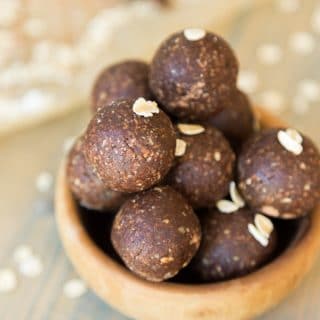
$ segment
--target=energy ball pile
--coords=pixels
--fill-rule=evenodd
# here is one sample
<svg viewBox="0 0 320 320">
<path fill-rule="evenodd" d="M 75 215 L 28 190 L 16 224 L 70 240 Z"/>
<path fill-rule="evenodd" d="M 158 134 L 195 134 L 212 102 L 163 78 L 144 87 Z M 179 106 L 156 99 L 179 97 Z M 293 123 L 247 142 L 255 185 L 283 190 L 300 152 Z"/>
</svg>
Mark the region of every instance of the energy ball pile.
<svg viewBox="0 0 320 320">
<path fill-rule="evenodd" d="M 182 271 L 197 282 L 221 281 L 245 275 L 264 265 L 274 258 L 281 241 L 277 219 L 295 219 L 306 215 L 318 204 L 320 197 L 320 154 L 314 144 L 305 136 L 292 128 L 276 128 L 257 130 L 256 121 L 248 97 L 236 87 L 238 71 L 238 63 L 233 51 L 225 40 L 213 33 L 200 29 L 186 29 L 171 36 L 161 44 L 150 64 L 135 60 L 130 60 L 113 65 L 104 70 L 97 79 L 93 87 L 91 108 L 93 116 L 85 132 L 75 144 L 69 154 L 67 165 L 67 178 L 70 189 L 80 206 L 106 214 L 114 219 L 110 233 L 106 225 L 105 242 L 111 243 L 124 264 L 135 274 L 149 281 L 160 282 L 174 277 Z"/>
</svg>

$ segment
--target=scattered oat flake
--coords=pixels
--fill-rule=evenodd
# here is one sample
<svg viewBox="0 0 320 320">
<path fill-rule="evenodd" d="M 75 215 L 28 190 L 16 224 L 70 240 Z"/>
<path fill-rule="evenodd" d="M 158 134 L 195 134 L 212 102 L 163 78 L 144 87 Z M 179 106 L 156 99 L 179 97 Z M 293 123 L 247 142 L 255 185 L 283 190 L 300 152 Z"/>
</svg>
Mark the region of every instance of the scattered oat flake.
<svg viewBox="0 0 320 320">
<path fill-rule="evenodd" d="M 302 145 L 292 138 L 286 131 L 280 130 L 279 129 L 277 136 L 279 143 L 288 151 L 296 155 L 300 155 L 302 153 L 303 149 Z"/>
<path fill-rule="evenodd" d="M 272 90 L 261 92 L 259 100 L 262 105 L 269 110 L 273 112 L 278 114 L 284 111 L 285 107 L 285 100 L 283 96 L 280 92 Z"/>
<path fill-rule="evenodd" d="M 274 228 L 272 221 L 267 217 L 263 215 L 258 213 L 259 214 L 256 214 L 254 218 L 254 222 L 256 227 L 262 234 L 264 236 L 267 238 L 269 238 Z"/>
<path fill-rule="evenodd" d="M 54 98 L 53 94 L 41 89 L 34 88 L 29 90 L 28 90 L 23 94 L 19 100 L 21 113 L 22 112 L 24 112 L 28 114 L 37 114 L 39 111 L 52 105 Z"/>
<path fill-rule="evenodd" d="M 42 193 L 46 193 L 46 192 L 50 191 L 51 188 L 53 184 L 53 178 L 52 174 L 46 171 L 41 173 L 40 173 L 36 180 L 36 186 L 38 191 Z"/>
<path fill-rule="evenodd" d="M 87 292 L 87 287 L 85 283 L 80 279 L 72 279 L 68 281 L 65 284 L 63 288 L 63 292 L 66 297 L 72 299 L 78 298 Z"/>
<path fill-rule="evenodd" d="M 41 260 L 38 256 L 32 255 L 27 259 L 23 261 L 19 264 L 18 268 L 21 274 L 27 277 L 31 277 L 32 278 L 37 276 L 41 274 L 43 270 L 43 265 Z"/>
<path fill-rule="evenodd" d="M 189 28 L 184 30 L 184 35 L 187 40 L 192 41 L 196 41 L 200 40 L 204 38 L 206 34 L 206 31 L 202 29 L 198 28 Z"/>
<path fill-rule="evenodd" d="M 250 223 L 249 225 L 248 223 L 248 230 L 251 235 L 263 246 L 265 247 L 268 246 L 269 241 L 268 240 L 256 227 L 256 226 Z"/>
<path fill-rule="evenodd" d="M 307 55 L 312 53 L 315 47 L 315 40 L 312 34 L 307 32 L 297 32 L 293 34 L 292 34 L 289 39 L 289 45 L 293 51 L 294 51 L 299 54 L 303 55 Z"/>
<path fill-rule="evenodd" d="M 177 126 L 180 132 L 186 135 L 196 135 L 201 133 L 205 131 L 205 129 L 203 126 L 195 124 L 178 124 Z"/>
<path fill-rule="evenodd" d="M 13 291 L 17 286 L 17 279 L 16 275 L 13 270 L 9 269 L 5 268 L 7 269 L 0 269 L 0 293 L 5 293 Z"/>
<path fill-rule="evenodd" d="M 281 59 L 283 54 L 282 55 L 282 50 L 278 45 L 270 43 L 266 43 L 268 44 L 264 44 L 257 48 L 257 57 L 262 64 L 271 65 L 278 63 Z"/>
<path fill-rule="evenodd" d="M 185 141 L 181 139 L 176 139 L 176 145 L 175 152 L 175 156 L 183 156 L 185 154 L 186 148 L 187 145 Z"/>
<path fill-rule="evenodd" d="M 300 0 L 278 0 L 277 3 L 278 8 L 281 12 L 288 13 L 293 13 L 298 11 L 300 7 Z"/>
<path fill-rule="evenodd" d="M 25 261 L 31 257 L 32 255 L 33 257 L 33 251 L 31 247 L 27 245 L 20 245 L 14 249 L 13 255 L 13 259 L 15 263 L 19 264 Z"/>
<path fill-rule="evenodd" d="M 237 82 L 237 87 L 238 85 L 239 89 L 247 93 L 253 93 L 257 90 L 258 86 L 259 83 L 257 74 L 255 72 L 248 70 L 240 70 Z"/>
<path fill-rule="evenodd" d="M 224 200 L 219 200 L 216 204 L 217 207 L 220 212 L 225 213 L 231 213 L 237 211 L 239 208 L 239 206 L 235 203 L 229 200 L 222 199 Z"/>
<path fill-rule="evenodd" d="M 134 103 L 133 106 L 133 110 L 137 115 L 145 117 L 152 117 L 154 113 L 159 113 L 160 111 L 156 102 L 154 101 L 148 101 L 143 98 L 139 97 Z"/>
<path fill-rule="evenodd" d="M 306 98 L 306 100 L 310 101 L 311 102 L 318 101 L 320 98 L 320 83 L 312 79 L 303 79 L 298 85 L 298 93 L 302 96 Z"/>
<path fill-rule="evenodd" d="M 308 112 L 310 108 L 309 103 L 305 97 L 300 94 L 297 94 L 293 99 L 292 104 L 292 108 L 294 113 L 298 115 L 302 115 Z"/>
<path fill-rule="evenodd" d="M 241 196 L 238 190 L 235 182 L 233 181 L 232 181 L 229 186 L 229 190 L 230 196 L 233 202 L 240 208 L 245 206 L 245 202 Z"/>
</svg>

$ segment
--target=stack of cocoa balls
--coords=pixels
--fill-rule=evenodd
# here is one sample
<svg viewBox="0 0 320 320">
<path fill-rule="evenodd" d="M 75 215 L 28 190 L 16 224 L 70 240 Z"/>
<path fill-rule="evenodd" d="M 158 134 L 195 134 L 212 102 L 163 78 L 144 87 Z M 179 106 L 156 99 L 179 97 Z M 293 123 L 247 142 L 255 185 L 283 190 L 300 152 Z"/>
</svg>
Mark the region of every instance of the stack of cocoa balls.
<svg viewBox="0 0 320 320">
<path fill-rule="evenodd" d="M 131 60 L 108 67 L 99 75 L 92 92 L 92 108 L 93 116 L 85 132 L 74 145 L 68 157 L 67 175 L 70 188 L 80 205 L 114 217 L 111 233 L 105 232 L 105 242 L 111 242 L 115 251 L 124 263 L 132 272 L 145 279 L 157 282 L 174 277 L 182 270 L 198 281 L 220 281 L 244 275 L 270 261 L 278 247 L 280 237 L 276 220 L 294 219 L 307 215 L 317 204 L 320 198 L 320 155 L 314 144 L 305 136 L 293 129 L 287 128 L 258 129 L 247 95 L 237 89 L 238 62 L 230 46 L 219 36 L 201 29 L 186 29 L 171 36 L 161 44 L 149 65 L 143 62 Z"/>
</svg>

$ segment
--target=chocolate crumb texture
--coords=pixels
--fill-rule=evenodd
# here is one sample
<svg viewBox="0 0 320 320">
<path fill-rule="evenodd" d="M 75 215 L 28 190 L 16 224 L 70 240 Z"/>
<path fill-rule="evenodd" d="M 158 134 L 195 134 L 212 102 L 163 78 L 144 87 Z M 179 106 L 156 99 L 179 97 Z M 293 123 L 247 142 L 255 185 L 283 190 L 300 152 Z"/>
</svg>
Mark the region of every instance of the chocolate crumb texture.
<svg viewBox="0 0 320 320">
<path fill-rule="evenodd" d="M 210 117 L 206 121 L 206 123 L 213 126 L 217 128 L 222 132 L 232 145 L 235 149 L 239 149 L 239 146 L 253 133 L 254 129 L 254 121 L 255 121 L 252 109 L 251 104 L 248 98 L 244 93 L 239 90 L 235 90 L 230 97 L 230 99 L 226 99 L 222 111 Z"/>
<path fill-rule="evenodd" d="M 246 201 L 252 208 L 269 216 L 287 219 L 297 218 L 306 214 L 313 209 L 320 199 L 320 155 L 315 145 L 305 136 L 303 136 L 302 146 L 303 150 L 299 155 L 292 152 L 283 147 L 278 139 L 278 132 L 281 131 L 285 132 L 286 128 L 273 128 L 264 130 L 256 134 L 247 141 L 239 157 L 238 164 L 239 188 Z"/>
<path fill-rule="evenodd" d="M 159 113 L 153 113 L 151 117 L 146 117 L 136 114 L 133 110 L 134 100 L 119 100 L 106 107 L 100 108 L 91 121 L 85 134 L 84 143 L 85 156 L 90 164 L 95 170 L 102 181 L 109 188 L 116 191 L 127 192 L 138 192 L 149 188 L 162 180 L 170 169 L 173 163 L 176 143 L 176 135 L 172 123 L 168 117 L 163 111 L 159 110 Z"/>
<path fill-rule="evenodd" d="M 75 143 L 68 155 L 67 166 L 67 179 L 71 190 L 76 199 L 79 201 L 80 205 L 86 208 L 101 211 L 109 211 L 113 212 L 118 209 L 126 199 L 130 196 L 127 194 L 106 189 L 104 185 L 87 162 L 82 151 L 82 143 L 83 139 L 81 136 Z"/>
<path fill-rule="evenodd" d="M 205 31 L 203 36 L 191 39 L 185 36 L 190 34 L 185 30 L 174 34 L 162 43 L 155 55 L 151 63 L 150 70 L 150 87 L 158 102 L 160 102 L 168 112 L 179 118 L 185 118 L 191 120 L 200 120 L 212 115 L 220 111 L 225 99 L 229 99 L 236 86 L 236 80 L 238 72 L 238 62 L 231 48 L 223 39 L 211 32 Z M 199 34 L 199 28 L 196 33 Z"/>
<path fill-rule="evenodd" d="M 200 217 L 202 230 L 202 241 L 199 249 L 195 257 L 188 267 L 200 281 L 221 281 L 245 275 L 257 269 L 270 260 L 277 246 L 277 231 L 274 229 L 270 234 L 267 246 L 263 246 L 252 236 L 248 230 L 248 224 L 254 224 L 254 214 L 249 208 L 242 208 L 230 215 L 222 214 L 215 209 L 211 209 Z"/>
<path fill-rule="evenodd" d="M 212 127 L 207 127 L 202 132 L 196 135 L 188 135 L 178 132 L 178 136 L 186 142 L 186 148 L 185 153 L 181 156 L 176 158 L 176 163 L 168 175 L 168 180 L 170 185 L 180 192 L 186 197 L 193 207 L 197 208 L 206 207 L 211 207 L 215 206 L 216 201 L 221 199 L 228 194 L 229 185 L 233 178 L 235 160 L 235 156 L 228 142 L 218 130 Z"/>
<path fill-rule="evenodd" d="M 122 99 L 136 99 L 140 97 L 147 99 L 151 99 L 152 95 L 148 85 L 149 67 L 146 63 L 136 60 L 128 60 L 110 66 L 103 70 L 96 80 L 91 93 L 91 108 L 93 112 L 96 112 L 99 107 L 103 105 L 105 106 L 110 104 L 114 101 Z"/>
<path fill-rule="evenodd" d="M 138 194 L 123 205 L 116 216 L 113 224 L 111 237 L 114 248 L 130 270 L 145 279 L 158 282 L 172 277 L 188 264 L 200 245 L 201 233 L 199 221 L 192 208 L 188 203 L 180 194 L 170 187 L 166 186 L 154 188 Z"/>
</svg>

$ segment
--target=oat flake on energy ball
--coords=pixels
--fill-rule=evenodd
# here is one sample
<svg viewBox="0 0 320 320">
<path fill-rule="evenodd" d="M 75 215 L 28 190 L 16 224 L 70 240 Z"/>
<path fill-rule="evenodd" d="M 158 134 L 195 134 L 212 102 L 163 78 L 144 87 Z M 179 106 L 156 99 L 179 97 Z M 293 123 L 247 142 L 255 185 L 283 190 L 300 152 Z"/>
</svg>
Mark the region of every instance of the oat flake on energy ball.
<svg viewBox="0 0 320 320">
<path fill-rule="evenodd" d="M 263 238 L 262 243 L 268 245 L 262 246 L 252 235 L 248 229 L 248 224 L 253 226 L 254 220 L 254 213 L 247 208 L 242 208 L 230 215 L 222 214 L 217 209 L 210 209 L 204 214 L 200 216 L 200 220 L 202 229 L 202 241 L 199 250 L 190 265 L 190 269 L 193 273 L 195 278 L 206 282 L 221 281 L 239 277 L 255 270 L 260 267 L 270 259 L 277 245 L 277 231 L 272 232 L 269 240 L 264 238 L 261 234 L 257 233 L 260 240 Z"/>
<path fill-rule="evenodd" d="M 259 212 L 272 217 L 287 219 L 297 218 L 306 215 L 309 211 L 313 209 L 320 199 L 320 155 L 315 145 L 305 136 L 295 136 L 296 141 L 286 132 L 287 128 L 271 128 L 260 131 L 250 138 L 244 146 L 241 151 L 238 158 L 238 184 L 240 191 L 246 202 L 249 206 Z M 279 131 L 286 137 L 284 144 L 288 141 L 296 150 L 291 149 L 289 150 L 280 143 L 278 139 Z"/>
<path fill-rule="evenodd" d="M 190 120 L 201 120 L 220 111 L 223 103 L 230 95 L 235 88 L 238 71 L 238 62 L 231 48 L 225 40 L 218 36 L 210 32 L 206 32 L 205 36 L 195 41 L 188 40 L 185 36 L 185 32 L 182 31 L 174 34 L 162 43 L 156 52 L 150 66 L 150 75 L 149 79 L 150 87 L 158 102 L 170 113 L 179 118 L 184 118 Z M 195 34 L 199 35 L 199 31 Z"/>
<path fill-rule="evenodd" d="M 229 188 L 229 184 L 233 178 L 233 168 L 235 159 L 235 155 L 228 142 L 218 130 L 212 127 L 206 126 L 201 134 L 192 135 L 188 135 L 178 132 L 178 137 L 182 139 L 188 144 L 185 153 L 181 157 L 177 157 L 174 166 L 170 171 L 168 175 L 168 183 L 184 195 L 190 202 L 194 208 L 213 207 L 217 201 L 221 199 L 228 194 Z"/>
</svg>

